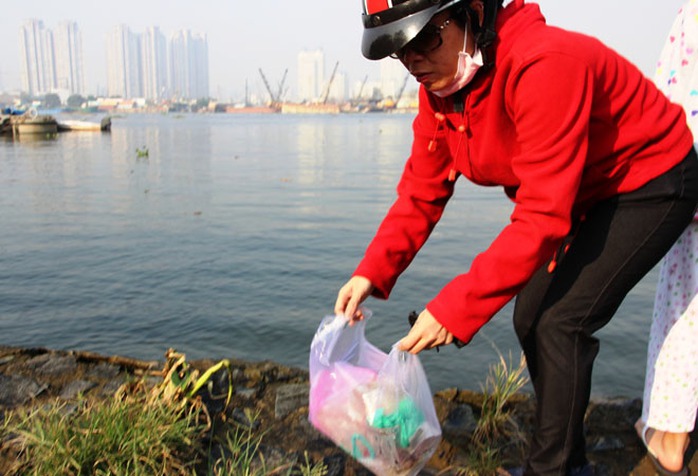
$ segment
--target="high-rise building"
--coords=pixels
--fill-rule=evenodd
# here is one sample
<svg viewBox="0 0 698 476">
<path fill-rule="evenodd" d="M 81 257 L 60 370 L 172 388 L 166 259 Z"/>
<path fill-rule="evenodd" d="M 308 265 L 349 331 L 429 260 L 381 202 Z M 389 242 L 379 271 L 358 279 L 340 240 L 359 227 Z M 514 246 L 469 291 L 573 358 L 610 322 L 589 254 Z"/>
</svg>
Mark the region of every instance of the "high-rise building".
<svg viewBox="0 0 698 476">
<path fill-rule="evenodd" d="M 311 51 L 301 51 L 298 55 L 297 59 L 298 75 L 298 100 L 308 102 L 316 102 L 320 100 L 324 91 L 325 86 L 324 69 L 324 53 L 321 49 Z"/>
<path fill-rule="evenodd" d="M 107 36 L 107 92 L 109 97 L 139 98 L 143 96 L 141 65 L 140 35 L 132 33 L 128 27 L 124 25 L 116 26 Z"/>
<path fill-rule="evenodd" d="M 170 85 L 171 93 L 175 98 L 188 99 L 199 99 L 209 97 L 209 60 L 207 39 L 205 35 L 193 34 L 188 30 L 182 30 L 173 35 L 170 48 Z"/>
<path fill-rule="evenodd" d="M 44 27 L 43 21 L 33 19 L 25 22 L 20 28 L 20 54 L 21 86 L 24 91 L 31 95 L 39 95 L 55 92 L 64 92 L 68 94 L 82 94 L 84 90 L 84 82 L 83 59 L 81 37 L 77 23 L 69 21 L 61 22 L 54 31 Z"/>
<path fill-rule="evenodd" d="M 57 84 L 56 76 L 53 35 L 51 30 L 45 28 L 42 21 L 34 19 L 25 22 L 20 28 L 20 64 L 21 86 L 24 91 L 31 95 L 38 95 L 48 93 L 55 89 Z"/>
<path fill-rule="evenodd" d="M 209 64 L 208 43 L 205 35 L 194 35 L 193 55 L 194 57 L 192 63 L 194 67 L 193 74 L 193 86 L 190 98 L 195 99 L 206 98 L 210 97 L 209 86 L 210 81 L 209 76 Z"/>
<path fill-rule="evenodd" d="M 158 27 L 149 27 L 141 36 L 142 81 L 143 87 L 143 94 L 146 99 L 159 100 L 167 96 L 168 75 L 167 60 L 167 46 L 165 37 L 160 31 Z"/>
<path fill-rule="evenodd" d="M 403 85 L 405 84 L 406 78 L 409 74 L 405 69 L 401 62 L 388 58 L 380 62 L 380 87 L 383 97 L 395 99 L 403 92 Z"/>
<path fill-rule="evenodd" d="M 84 72 L 82 46 L 82 41 L 80 32 L 77 23 L 69 21 L 65 21 L 60 23 L 54 32 L 55 59 L 56 73 L 56 87 L 71 94 L 83 94 L 85 89 L 84 84 Z"/>
<path fill-rule="evenodd" d="M 209 69 L 208 46 L 205 35 L 192 34 L 188 29 L 174 35 L 168 48 L 166 38 L 157 27 L 149 27 L 143 34 L 135 34 L 125 26 L 120 26 L 113 29 L 107 40 L 108 96 L 133 98 L 140 97 L 156 101 L 171 97 L 177 99 L 197 99 L 209 97 Z"/>
</svg>

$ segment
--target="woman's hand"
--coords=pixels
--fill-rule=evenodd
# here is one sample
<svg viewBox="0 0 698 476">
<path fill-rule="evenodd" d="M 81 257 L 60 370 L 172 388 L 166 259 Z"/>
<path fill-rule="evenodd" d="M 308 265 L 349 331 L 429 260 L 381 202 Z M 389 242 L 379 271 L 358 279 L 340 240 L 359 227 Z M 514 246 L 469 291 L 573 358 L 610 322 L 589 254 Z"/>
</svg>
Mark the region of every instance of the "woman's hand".
<svg viewBox="0 0 698 476">
<path fill-rule="evenodd" d="M 425 309 L 421 313 L 413 326 L 407 336 L 402 339 L 397 347 L 401 350 L 416 354 L 425 349 L 430 349 L 442 345 L 446 345 L 450 344 L 454 341 L 454 337 L 444 326 L 439 323 L 429 311 Z"/>
<path fill-rule="evenodd" d="M 350 326 L 355 322 L 364 320 L 364 315 L 359 306 L 371 293 L 374 288 L 371 282 L 367 278 L 360 276 L 353 276 L 339 291 L 335 306 L 335 314 L 345 315 L 350 318 Z"/>
</svg>

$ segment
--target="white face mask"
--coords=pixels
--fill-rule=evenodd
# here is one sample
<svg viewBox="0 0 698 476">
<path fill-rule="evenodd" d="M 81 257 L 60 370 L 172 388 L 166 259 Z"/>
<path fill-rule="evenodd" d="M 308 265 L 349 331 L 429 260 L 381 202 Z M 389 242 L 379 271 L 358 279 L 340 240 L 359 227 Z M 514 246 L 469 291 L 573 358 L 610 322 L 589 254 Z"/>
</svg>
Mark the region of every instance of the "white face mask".
<svg viewBox="0 0 698 476">
<path fill-rule="evenodd" d="M 468 36 L 466 23 L 466 29 L 464 33 L 464 41 L 463 50 L 459 52 L 457 72 L 449 85 L 441 89 L 431 92 L 440 97 L 446 97 L 458 91 L 467 85 L 473 78 L 478 70 L 483 64 L 482 52 L 478 49 L 476 44 L 473 56 L 467 53 L 467 44 Z"/>
</svg>

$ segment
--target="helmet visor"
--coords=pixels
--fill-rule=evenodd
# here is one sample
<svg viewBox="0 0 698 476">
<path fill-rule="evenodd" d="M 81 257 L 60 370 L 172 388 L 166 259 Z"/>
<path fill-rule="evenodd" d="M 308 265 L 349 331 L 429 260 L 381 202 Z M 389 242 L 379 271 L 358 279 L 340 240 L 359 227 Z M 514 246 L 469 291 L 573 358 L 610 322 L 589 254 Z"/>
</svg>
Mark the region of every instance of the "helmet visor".
<svg viewBox="0 0 698 476">
<path fill-rule="evenodd" d="M 362 17 L 364 26 L 362 41 L 362 55 L 368 59 L 375 60 L 382 59 L 398 51 L 413 39 L 421 31 L 440 8 L 440 2 L 435 2 L 431 0 L 408 0 L 389 9 L 371 14 L 364 13 Z"/>
</svg>

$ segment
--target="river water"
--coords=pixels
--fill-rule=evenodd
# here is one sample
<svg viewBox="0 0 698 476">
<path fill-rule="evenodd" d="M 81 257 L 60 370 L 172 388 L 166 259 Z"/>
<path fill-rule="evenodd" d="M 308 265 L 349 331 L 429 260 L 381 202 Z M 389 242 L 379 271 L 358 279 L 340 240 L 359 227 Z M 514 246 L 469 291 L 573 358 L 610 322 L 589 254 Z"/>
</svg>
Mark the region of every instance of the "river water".
<svg viewBox="0 0 698 476">
<path fill-rule="evenodd" d="M 395 185 L 409 150 L 411 115 L 396 114 L 328 115 L 135 115 L 113 118 L 112 133 L 65 132 L 50 140 L 0 138 L 0 345 L 91 351 L 160 361 L 170 346 L 186 354 L 189 359 L 231 357 L 252 360 L 267 360 L 307 368 L 309 346 L 320 319 L 332 311 L 337 290 L 348 278 L 394 196 Z M 368 322 L 368 339 L 386 351 L 408 331 L 408 312 L 421 309 L 450 278 L 465 271 L 471 261 L 505 225 L 512 208 L 500 189 L 477 187 L 462 179 L 440 225 L 410 268 L 402 275 L 389 301 L 367 300 L 375 316 Z M 594 374 L 594 395 L 641 397 L 647 342 L 656 274 L 654 270 L 632 291 L 611 323 L 598 334 L 602 343 Z M 420 354 L 433 390 L 456 387 L 479 390 L 498 354 L 516 361 L 520 353 L 512 327 L 510 303 L 462 350 L 452 346 Z"/>
</svg>

